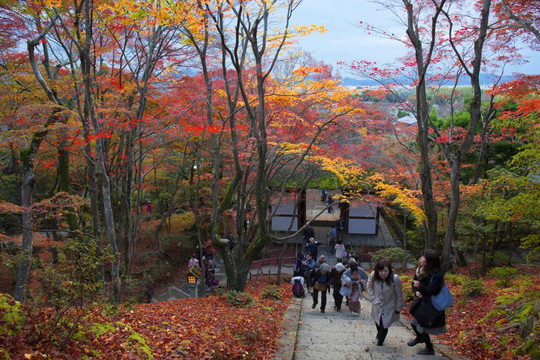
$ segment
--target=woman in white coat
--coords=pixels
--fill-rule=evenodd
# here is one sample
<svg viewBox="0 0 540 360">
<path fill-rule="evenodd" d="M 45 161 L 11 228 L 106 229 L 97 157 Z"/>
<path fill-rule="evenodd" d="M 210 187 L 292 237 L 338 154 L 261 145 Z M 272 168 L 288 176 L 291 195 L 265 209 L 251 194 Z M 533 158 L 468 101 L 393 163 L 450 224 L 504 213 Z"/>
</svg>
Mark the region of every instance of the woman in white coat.
<svg viewBox="0 0 540 360">
<path fill-rule="evenodd" d="M 377 345 L 382 346 L 388 332 L 388 329 L 393 322 L 398 321 L 404 305 L 404 298 L 400 278 L 394 271 L 389 260 L 381 259 L 377 263 L 368 280 L 367 286 L 368 292 L 372 300 L 371 318 L 375 321 L 377 329 Z"/>
</svg>

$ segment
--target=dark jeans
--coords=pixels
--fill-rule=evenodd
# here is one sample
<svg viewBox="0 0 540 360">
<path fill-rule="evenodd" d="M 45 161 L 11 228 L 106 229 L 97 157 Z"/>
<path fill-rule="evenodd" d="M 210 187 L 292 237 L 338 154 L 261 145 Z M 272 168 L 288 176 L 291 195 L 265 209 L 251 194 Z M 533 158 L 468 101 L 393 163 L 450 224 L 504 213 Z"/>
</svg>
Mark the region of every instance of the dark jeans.
<svg viewBox="0 0 540 360">
<path fill-rule="evenodd" d="M 335 302 L 337 312 L 338 311 L 340 311 L 343 299 L 343 295 L 340 294 L 340 288 L 334 287 L 333 293 L 333 297 Z"/>
<path fill-rule="evenodd" d="M 325 310 L 327 299 L 327 291 L 320 291 L 321 293 L 321 310 Z M 319 290 L 316 290 L 314 287 L 312 295 L 314 304 L 318 304 L 318 296 Z"/>
</svg>

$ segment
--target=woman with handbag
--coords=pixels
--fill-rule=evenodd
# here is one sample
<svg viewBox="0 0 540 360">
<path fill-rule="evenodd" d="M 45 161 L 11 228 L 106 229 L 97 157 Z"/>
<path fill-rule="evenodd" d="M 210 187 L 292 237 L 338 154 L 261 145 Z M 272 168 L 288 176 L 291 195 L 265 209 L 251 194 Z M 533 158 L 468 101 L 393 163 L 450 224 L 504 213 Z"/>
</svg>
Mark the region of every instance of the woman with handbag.
<svg viewBox="0 0 540 360">
<path fill-rule="evenodd" d="M 313 294 L 312 292 L 313 302 L 312 309 L 315 309 L 318 303 L 318 296 L 319 290 L 321 293 L 321 313 L 325 313 L 325 309 L 327 300 L 327 290 L 331 283 L 330 270 L 330 265 L 324 263 L 314 272 L 313 281 Z"/>
<path fill-rule="evenodd" d="M 375 266 L 374 270 L 371 274 L 367 284 L 367 289 L 372 301 L 371 317 L 375 322 L 377 330 L 377 346 L 382 346 L 388 332 L 388 329 L 392 323 L 399 320 L 401 311 L 404 305 L 403 294 L 400 277 L 394 271 L 389 260 L 384 259 L 380 259 Z"/>
<path fill-rule="evenodd" d="M 414 346 L 419 343 L 425 343 L 426 348 L 417 353 L 420 355 L 434 355 L 434 349 L 430 339 L 430 335 L 436 335 L 446 333 L 445 318 L 445 312 L 436 310 L 431 302 L 431 297 L 438 294 L 441 290 L 444 284 L 444 278 L 440 266 L 440 258 L 438 254 L 435 250 L 425 250 L 419 261 L 419 265 L 412 283 L 412 291 L 416 298 L 411 306 L 411 313 L 414 317 L 411 324 L 416 337 L 407 343 L 410 346 Z"/>
</svg>

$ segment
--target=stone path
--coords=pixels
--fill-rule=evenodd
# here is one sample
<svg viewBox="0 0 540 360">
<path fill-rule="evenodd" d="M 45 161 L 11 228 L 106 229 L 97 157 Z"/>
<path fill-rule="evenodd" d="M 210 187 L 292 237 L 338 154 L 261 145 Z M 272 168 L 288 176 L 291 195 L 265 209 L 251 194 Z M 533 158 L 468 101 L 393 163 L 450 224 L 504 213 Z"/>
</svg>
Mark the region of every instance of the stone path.
<svg viewBox="0 0 540 360">
<path fill-rule="evenodd" d="M 281 360 L 395 360 L 421 359 L 428 360 L 440 359 L 467 360 L 451 352 L 449 348 L 439 343 L 436 337 L 431 337 L 435 347 L 436 356 L 421 356 L 416 353 L 424 348 L 422 344 L 412 347 L 407 346 L 407 341 L 411 339 L 414 335 L 410 327 L 410 322 L 406 316 L 402 315 L 400 321 L 395 323 L 390 327 L 388 335 L 383 346 L 377 346 L 375 338 L 376 334 L 375 324 L 369 316 L 371 304 L 365 292 L 362 301 L 362 313 L 351 315 L 344 303 L 341 312 L 337 312 L 333 309 L 334 303 L 333 297 L 329 294 L 327 298 L 326 313 L 321 313 L 319 307 L 312 309 L 312 297 L 308 295 L 302 299 L 294 299 L 287 313 L 283 324 L 284 328 L 279 343 L 279 348 L 274 359 Z M 337 262 L 332 252 L 328 250 L 324 244 L 320 249 L 320 254 L 325 254 L 327 263 L 333 266 Z M 218 259 L 216 274 L 222 284 L 226 283 L 223 265 Z M 324 239 L 326 228 L 315 228 L 316 236 L 320 239 Z M 172 289 L 182 291 L 166 294 L 174 298 L 182 296 L 188 289 Z M 286 266 L 282 268 L 282 274 L 292 274 L 292 266 Z M 263 268 L 263 273 L 276 274 L 276 269 L 270 268 Z M 372 264 L 362 263 L 361 267 L 370 268 Z M 354 243 L 354 239 L 346 239 L 346 243 Z M 379 236 L 378 242 L 379 246 L 383 245 Z"/>
<path fill-rule="evenodd" d="M 388 335 L 383 346 L 376 346 L 376 330 L 374 322 L 370 317 L 371 302 L 367 299 L 362 299 L 362 313 L 351 315 L 345 305 L 340 312 L 333 310 L 334 302 L 330 295 L 325 314 L 321 313 L 319 307 L 311 309 L 312 300 L 309 296 L 298 300 L 290 309 L 298 312 L 298 323 L 293 353 L 291 358 L 285 353 L 281 353 L 275 358 L 301 360 L 316 360 L 321 359 L 344 360 L 362 360 L 423 359 L 427 360 L 440 359 L 456 359 L 446 348 L 442 349 L 440 344 L 435 343 L 436 356 L 422 356 L 417 354 L 424 346 L 420 344 L 414 347 L 407 346 L 406 342 L 413 337 L 413 333 L 404 318 L 390 327 Z"/>
<path fill-rule="evenodd" d="M 312 309 L 313 302 L 310 293 L 304 299 L 294 299 L 284 321 L 284 329 L 280 342 L 280 347 L 274 359 L 287 360 L 318 360 L 322 359 L 341 360 L 394 360 L 422 359 L 427 360 L 442 359 L 467 360 L 452 353 L 450 349 L 437 341 L 437 337 L 432 336 L 436 355 L 432 356 L 417 355 L 417 352 L 423 349 L 423 345 L 419 344 L 414 347 L 409 347 L 406 342 L 413 338 L 414 334 L 410 326 L 410 321 L 405 315 L 401 315 L 401 320 L 392 325 L 383 346 L 376 346 L 376 327 L 370 316 L 371 302 L 365 292 L 362 301 L 362 314 L 351 314 L 343 303 L 341 312 L 334 311 L 334 298 L 328 293 L 325 313 L 320 313 L 320 298 L 318 307 Z M 322 251 L 327 261 L 331 266 L 336 263 L 335 257 L 330 252 Z M 370 264 L 361 264 L 366 269 Z"/>
</svg>

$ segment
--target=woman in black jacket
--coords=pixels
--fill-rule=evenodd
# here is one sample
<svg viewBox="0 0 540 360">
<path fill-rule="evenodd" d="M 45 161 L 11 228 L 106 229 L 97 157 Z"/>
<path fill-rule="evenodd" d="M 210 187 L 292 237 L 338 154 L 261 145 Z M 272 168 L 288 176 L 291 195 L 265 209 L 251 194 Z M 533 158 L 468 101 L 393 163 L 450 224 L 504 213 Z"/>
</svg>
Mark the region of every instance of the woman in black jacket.
<svg viewBox="0 0 540 360">
<path fill-rule="evenodd" d="M 444 282 L 444 278 L 440 266 L 440 259 L 438 253 L 433 250 L 425 250 L 419 261 L 419 265 L 412 283 L 412 289 L 413 293 L 417 298 L 428 297 L 438 294 L 442 289 Z M 417 353 L 420 355 L 434 355 L 434 348 L 429 335 L 436 335 L 446 333 L 445 318 L 445 311 L 440 311 L 435 320 L 429 327 L 423 325 L 414 317 L 411 325 L 416 335 L 416 337 L 408 342 L 408 346 L 413 346 L 419 343 L 425 343 L 426 348 Z"/>
</svg>

